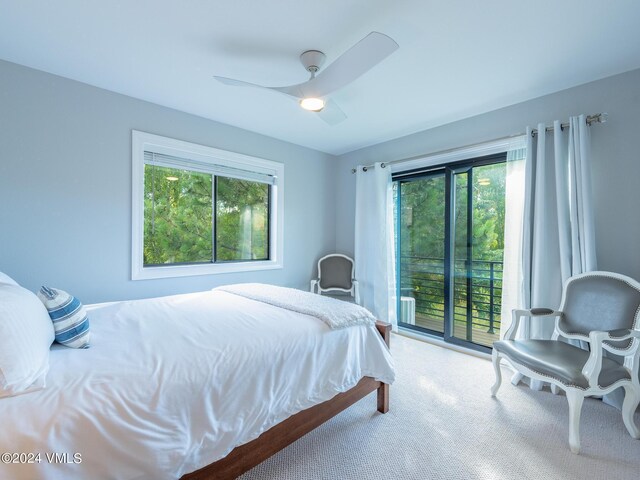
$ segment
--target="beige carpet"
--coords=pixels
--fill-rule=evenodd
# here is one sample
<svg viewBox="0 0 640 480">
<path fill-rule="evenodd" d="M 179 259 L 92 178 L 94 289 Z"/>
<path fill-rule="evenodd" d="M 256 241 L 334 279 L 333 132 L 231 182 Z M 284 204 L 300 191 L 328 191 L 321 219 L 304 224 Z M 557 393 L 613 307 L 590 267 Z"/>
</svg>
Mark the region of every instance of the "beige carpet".
<svg viewBox="0 0 640 480">
<path fill-rule="evenodd" d="M 496 399 L 491 398 L 489 390 L 494 378 L 491 362 L 400 336 L 393 335 L 392 346 L 398 374 L 391 391 L 391 410 L 386 416 L 375 412 L 375 395 L 369 396 L 243 476 L 242 480 L 363 479 L 501 479 L 582 479 L 640 480 L 640 440 L 631 439 L 624 426 L 619 411 L 596 400 L 586 399 L 583 408 L 581 427 L 582 453 L 578 456 L 571 454 L 568 445 L 568 409 L 565 396 L 533 391 L 524 386 L 514 387 L 508 380 L 508 372 Z M 636 423 L 640 424 L 640 414 L 636 414 Z"/>
</svg>

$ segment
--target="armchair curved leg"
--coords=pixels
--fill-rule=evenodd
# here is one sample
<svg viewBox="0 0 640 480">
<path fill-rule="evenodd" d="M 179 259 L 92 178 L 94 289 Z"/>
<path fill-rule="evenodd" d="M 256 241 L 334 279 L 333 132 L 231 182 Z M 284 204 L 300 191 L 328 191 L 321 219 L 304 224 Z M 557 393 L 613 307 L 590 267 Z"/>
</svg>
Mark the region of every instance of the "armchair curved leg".
<svg viewBox="0 0 640 480">
<path fill-rule="evenodd" d="M 494 384 L 491 388 L 491 397 L 495 397 L 500 386 L 502 381 L 502 375 L 500 367 L 500 356 L 497 350 L 494 347 L 492 354 L 492 360 L 493 366 L 495 373 L 496 379 Z"/>
<path fill-rule="evenodd" d="M 624 423 L 630 435 L 635 439 L 640 439 L 640 429 L 635 424 L 633 419 L 635 411 L 640 401 L 640 392 L 632 385 L 624 385 L 625 395 L 622 407 L 622 414 Z"/>
<path fill-rule="evenodd" d="M 551 392 L 555 395 L 557 395 L 560 393 L 560 389 L 557 385 L 553 384 L 550 384 L 550 388 Z"/>
<path fill-rule="evenodd" d="M 580 450 L 579 424 L 580 422 L 581 410 L 584 399 L 583 394 L 578 390 L 567 387 L 566 394 L 569 406 L 569 442 L 572 453 L 579 454 Z"/>
</svg>

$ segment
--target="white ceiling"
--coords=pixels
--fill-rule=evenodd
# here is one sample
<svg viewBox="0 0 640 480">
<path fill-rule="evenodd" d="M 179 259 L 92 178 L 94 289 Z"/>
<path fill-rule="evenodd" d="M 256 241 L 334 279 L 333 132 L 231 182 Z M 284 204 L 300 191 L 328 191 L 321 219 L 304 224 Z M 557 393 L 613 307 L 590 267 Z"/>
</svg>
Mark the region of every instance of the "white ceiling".
<svg viewBox="0 0 640 480">
<path fill-rule="evenodd" d="M 538 0 L 532 3 L 521 0 L 312 0 L 56 0 L 0 0 L 0 58 L 325 152 L 339 154 L 640 67 L 640 0 Z M 265 90 L 230 87 L 214 81 L 213 74 L 266 85 L 288 85 L 305 81 L 308 77 L 297 56 L 307 49 L 319 49 L 327 54 L 327 65 L 372 30 L 390 35 L 400 46 L 399 50 L 350 85 L 331 96 L 348 115 L 347 121 L 331 127 L 283 96 Z"/>
</svg>

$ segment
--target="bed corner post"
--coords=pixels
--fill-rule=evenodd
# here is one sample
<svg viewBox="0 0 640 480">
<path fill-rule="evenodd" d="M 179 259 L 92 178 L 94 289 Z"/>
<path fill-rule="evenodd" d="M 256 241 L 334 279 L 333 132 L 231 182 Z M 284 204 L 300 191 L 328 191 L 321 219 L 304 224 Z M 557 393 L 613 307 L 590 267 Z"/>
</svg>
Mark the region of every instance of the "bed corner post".
<svg viewBox="0 0 640 480">
<path fill-rule="evenodd" d="M 389 410 L 389 385 L 382 382 L 377 390 L 377 410 L 382 413 L 387 413 Z M 375 325 L 377 329 L 383 338 L 388 347 L 390 347 L 390 338 L 392 325 L 391 324 L 379 321 L 376 321 Z"/>
<path fill-rule="evenodd" d="M 378 320 L 375 324 L 376 328 L 379 332 L 387 346 L 390 347 L 390 336 L 392 328 L 392 325 Z"/>
</svg>

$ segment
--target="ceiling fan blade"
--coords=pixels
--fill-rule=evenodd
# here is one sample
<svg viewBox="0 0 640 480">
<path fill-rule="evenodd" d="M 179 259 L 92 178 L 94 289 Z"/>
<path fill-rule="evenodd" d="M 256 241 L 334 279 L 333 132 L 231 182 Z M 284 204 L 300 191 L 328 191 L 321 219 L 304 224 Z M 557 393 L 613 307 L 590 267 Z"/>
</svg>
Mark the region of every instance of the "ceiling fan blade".
<svg viewBox="0 0 640 480">
<path fill-rule="evenodd" d="M 347 118 L 345 113 L 340 108 L 333 100 L 327 100 L 324 108 L 320 112 L 316 112 L 319 117 L 329 125 L 334 125 L 341 122 Z M 253 87 L 270 90 L 283 94 L 297 102 L 300 97 L 288 93 L 282 90 L 288 87 L 268 87 L 239 80 L 225 77 L 214 76 L 215 79 L 220 82 L 227 85 L 245 87 Z"/>
<path fill-rule="evenodd" d="M 305 83 L 289 87 L 278 88 L 281 92 L 296 96 L 311 96 L 322 97 L 347 85 L 368 71 L 400 47 L 392 38 L 378 32 L 372 32 L 361 40 L 323 70 L 314 78 Z"/>
<path fill-rule="evenodd" d="M 269 87 L 256 84 L 226 77 L 214 76 L 216 80 L 226 85 L 234 86 L 247 87 L 251 87 L 265 89 L 278 92 L 284 94 L 288 96 L 293 96 L 282 89 L 278 87 Z"/>
<path fill-rule="evenodd" d="M 224 77 L 218 76 L 214 76 L 215 79 L 220 82 L 226 85 L 237 86 L 243 86 L 265 88 L 263 86 L 243 81 L 235 79 Z"/>
<path fill-rule="evenodd" d="M 332 126 L 337 124 L 345 120 L 347 116 L 337 104 L 334 100 L 329 100 L 325 103 L 325 107 L 320 111 L 316 114 L 324 121 L 328 124 Z"/>
</svg>

